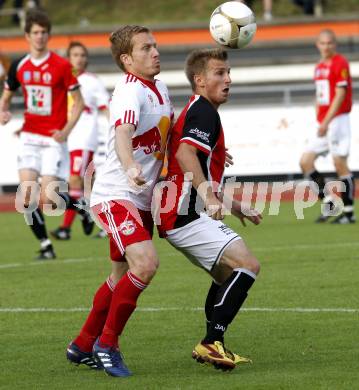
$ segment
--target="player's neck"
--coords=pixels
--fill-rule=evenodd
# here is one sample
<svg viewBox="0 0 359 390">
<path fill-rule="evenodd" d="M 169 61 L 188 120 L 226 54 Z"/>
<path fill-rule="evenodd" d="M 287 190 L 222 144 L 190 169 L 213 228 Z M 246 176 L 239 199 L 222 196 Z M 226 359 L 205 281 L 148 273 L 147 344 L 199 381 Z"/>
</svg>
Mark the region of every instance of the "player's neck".
<svg viewBox="0 0 359 390">
<path fill-rule="evenodd" d="M 217 109 L 217 112 L 219 107 L 221 105 L 213 101 L 204 93 L 199 92 L 195 92 L 196 95 L 199 95 L 206 99 L 215 109 L 216 111 Z"/>
<path fill-rule="evenodd" d="M 73 71 L 75 76 L 77 77 L 81 75 L 86 72 L 86 69 L 75 69 L 75 67 Z"/>
<path fill-rule="evenodd" d="M 325 63 L 330 63 L 335 55 L 336 55 L 336 52 L 332 53 L 332 54 L 328 56 L 322 57 L 321 61 Z"/>
<path fill-rule="evenodd" d="M 49 51 L 48 48 L 46 48 L 42 50 L 38 50 L 32 49 L 30 50 L 30 54 L 31 58 L 36 59 L 36 60 L 41 59 L 48 55 Z"/>
<path fill-rule="evenodd" d="M 152 76 L 144 75 L 134 71 L 128 70 L 127 73 L 129 73 L 133 75 L 138 78 L 138 79 L 147 81 L 148 82 L 155 83 L 155 76 Z"/>
</svg>

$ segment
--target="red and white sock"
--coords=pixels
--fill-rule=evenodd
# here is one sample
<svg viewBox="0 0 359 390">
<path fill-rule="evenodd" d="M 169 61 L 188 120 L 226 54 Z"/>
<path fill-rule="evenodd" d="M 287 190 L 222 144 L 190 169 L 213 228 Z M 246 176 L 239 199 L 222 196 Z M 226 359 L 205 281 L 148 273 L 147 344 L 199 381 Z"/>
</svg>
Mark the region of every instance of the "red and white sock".
<svg viewBox="0 0 359 390">
<path fill-rule="evenodd" d="M 111 303 L 113 292 L 115 287 L 112 281 L 109 277 L 106 281 L 97 291 L 94 297 L 93 306 L 88 316 L 86 321 L 81 330 L 80 333 L 74 341 L 74 342 L 82 351 L 87 352 L 91 352 L 93 345 L 102 332 L 104 325 L 106 321 L 109 310 Z"/>
<path fill-rule="evenodd" d="M 122 332 L 128 320 L 136 307 L 138 297 L 147 286 L 147 284 L 145 283 L 132 273 L 129 270 L 121 279 L 115 287 L 112 298 L 110 308 L 104 328 L 99 340 L 100 345 L 117 347 L 118 343 L 118 337 Z"/>
</svg>

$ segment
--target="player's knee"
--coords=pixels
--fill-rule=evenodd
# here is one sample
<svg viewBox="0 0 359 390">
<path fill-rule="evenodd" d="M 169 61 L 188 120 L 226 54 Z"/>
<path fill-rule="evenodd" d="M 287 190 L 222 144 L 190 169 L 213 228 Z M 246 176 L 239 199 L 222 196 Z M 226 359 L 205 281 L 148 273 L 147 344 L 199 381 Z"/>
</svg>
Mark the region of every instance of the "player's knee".
<svg viewBox="0 0 359 390">
<path fill-rule="evenodd" d="M 155 274 L 158 268 L 159 264 L 159 262 L 157 256 L 153 255 L 147 255 L 143 265 L 142 267 L 143 271 L 142 272 L 148 276 L 146 277 L 148 277 L 152 278 Z"/>
<path fill-rule="evenodd" d="M 247 269 L 254 273 L 254 274 L 258 275 L 260 271 L 260 264 L 258 260 L 254 257 L 250 260 L 250 261 L 247 266 Z"/>
<path fill-rule="evenodd" d="M 305 173 L 309 171 L 311 167 L 312 163 L 309 161 L 305 155 L 303 155 L 300 160 L 299 162 L 302 172 Z"/>
<path fill-rule="evenodd" d="M 237 268 L 244 268 L 252 272 L 257 275 L 260 271 L 260 264 L 256 257 L 253 256 L 253 255 L 249 255 L 243 258 L 237 259 L 236 263 L 237 263 L 236 269 Z"/>
<path fill-rule="evenodd" d="M 153 278 L 156 272 L 159 265 L 159 261 L 157 256 L 153 253 L 143 253 L 138 256 L 136 263 L 131 267 L 131 271 L 143 281 L 147 283 Z"/>
<path fill-rule="evenodd" d="M 21 187 L 21 196 L 23 204 L 24 207 L 27 208 L 32 204 L 36 202 L 36 201 L 34 198 L 31 188 L 27 187 Z"/>
<path fill-rule="evenodd" d="M 304 157 L 302 157 L 299 162 L 300 166 L 300 167 L 303 173 L 305 170 L 305 162 L 303 158 Z"/>
<path fill-rule="evenodd" d="M 346 161 L 340 158 L 334 158 L 333 161 L 335 167 L 336 173 L 337 171 L 338 176 L 343 176 L 349 173 L 349 169 L 347 164 Z"/>
</svg>

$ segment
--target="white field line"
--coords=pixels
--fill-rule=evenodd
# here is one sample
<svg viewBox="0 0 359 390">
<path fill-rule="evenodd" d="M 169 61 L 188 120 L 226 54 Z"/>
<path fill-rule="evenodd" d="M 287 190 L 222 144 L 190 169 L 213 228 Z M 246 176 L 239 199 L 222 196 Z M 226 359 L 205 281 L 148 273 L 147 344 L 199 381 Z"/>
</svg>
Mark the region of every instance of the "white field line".
<svg viewBox="0 0 359 390">
<path fill-rule="evenodd" d="M 265 247 L 257 247 L 253 246 L 253 252 L 260 251 L 271 251 L 292 250 L 290 251 L 296 250 L 319 249 L 328 248 L 328 247 L 332 248 L 349 247 L 355 247 L 359 246 L 359 242 L 355 242 L 329 243 L 322 243 L 324 242 L 317 244 L 297 244 L 269 247 L 271 246 Z"/>
<path fill-rule="evenodd" d="M 291 250 L 291 251 L 296 250 L 321 249 L 326 248 L 355 247 L 359 246 L 359 242 L 337 243 L 322 243 L 316 244 L 304 244 L 276 246 L 261 247 L 257 247 L 253 246 L 253 252 L 263 252 Z M 22 267 L 31 266 L 54 265 L 70 264 L 77 263 L 93 261 L 104 260 L 109 259 L 106 257 L 88 257 L 84 258 L 73 258 L 61 260 L 34 261 L 27 263 L 10 263 L 0 264 L 0 269 L 4 269 Z M 178 256 L 181 254 L 174 250 L 173 251 L 159 254 L 162 259 L 168 257 L 173 257 Z"/>
<path fill-rule="evenodd" d="M 293 308 L 267 308 L 255 307 L 253 308 L 247 308 L 241 309 L 241 311 L 252 312 L 269 312 L 278 313 L 282 312 L 303 313 L 359 313 L 359 308 L 303 308 L 299 307 Z M 91 309 L 87 308 L 0 308 L 0 313 L 42 313 L 40 312 L 49 313 L 60 313 L 87 312 Z M 136 311 L 143 312 L 163 312 L 176 311 L 181 312 L 185 311 L 194 312 L 199 311 L 203 311 L 204 309 L 200 307 L 189 308 L 179 307 L 145 307 L 143 308 L 137 308 Z"/>
<path fill-rule="evenodd" d="M 44 261 L 40 260 L 36 261 L 32 261 L 28 263 L 16 263 L 0 264 L 0 269 L 14 268 L 18 267 L 33 266 L 54 265 L 70 264 L 75 263 L 89 262 L 90 261 L 101 260 L 108 259 L 105 257 L 87 257 L 85 258 L 73 258 L 61 260 L 48 260 Z"/>
</svg>

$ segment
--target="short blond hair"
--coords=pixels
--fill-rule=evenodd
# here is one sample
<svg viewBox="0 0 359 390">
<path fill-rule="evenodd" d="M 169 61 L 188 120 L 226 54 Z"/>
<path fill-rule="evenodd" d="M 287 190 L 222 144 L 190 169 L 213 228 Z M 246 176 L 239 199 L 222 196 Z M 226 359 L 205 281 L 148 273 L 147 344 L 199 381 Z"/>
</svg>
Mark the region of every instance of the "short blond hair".
<svg viewBox="0 0 359 390">
<path fill-rule="evenodd" d="M 323 35 L 327 35 L 331 37 L 335 43 L 336 41 L 336 36 L 333 30 L 332 30 L 328 28 L 326 29 L 324 29 L 320 31 L 318 35 L 318 40 L 319 38 L 319 37 Z"/>
<path fill-rule="evenodd" d="M 150 33 L 150 31 L 147 27 L 135 25 L 126 25 L 122 27 L 111 33 L 109 39 L 111 43 L 111 51 L 117 65 L 124 71 L 126 71 L 125 67 L 120 58 L 121 54 L 131 54 L 133 49 L 133 45 L 132 38 L 136 35 L 142 33 Z"/>
<path fill-rule="evenodd" d="M 215 48 L 211 49 L 197 49 L 192 51 L 188 56 L 186 60 L 185 71 L 187 77 L 191 85 L 193 92 L 196 87 L 194 80 L 194 76 L 201 73 L 206 70 L 209 61 L 212 59 L 223 61 L 227 61 L 228 55 L 226 51 L 220 48 Z"/>
</svg>

